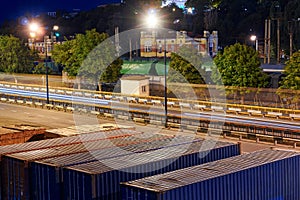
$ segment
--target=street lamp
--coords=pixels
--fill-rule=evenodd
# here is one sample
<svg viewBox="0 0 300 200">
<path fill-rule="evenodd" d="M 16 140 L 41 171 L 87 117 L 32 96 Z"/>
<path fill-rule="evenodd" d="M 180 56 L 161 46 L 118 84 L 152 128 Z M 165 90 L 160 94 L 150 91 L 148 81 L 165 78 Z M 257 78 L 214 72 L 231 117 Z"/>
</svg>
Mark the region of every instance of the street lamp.
<svg viewBox="0 0 300 200">
<path fill-rule="evenodd" d="M 258 40 L 256 35 L 251 35 L 250 38 L 251 41 L 255 42 L 255 50 L 258 51 Z"/>
<path fill-rule="evenodd" d="M 166 38 L 165 33 L 163 37 L 164 39 L 164 112 L 165 110 L 164 115 L 165 118 L 164 125 L 167 129 L 168 125 L 168 116 L 167 93 L 167 73 L 166 48 L 167 47 L 166 42 Z M 149 28 L 156 28 L 159 24 L 159 20 L 155 12 L 155 10 L 150 10 L 150 11 L 147 16 L 145 21 L 146 21 L 148 29 Z M 156 41 L 156 38 L 155 39 Z"/>
<path fill-rule="evenodd" d="M 49 89 L 48 72 L 48 41 L 45 36 L 44 38 L 45 54 L 46 79 L 46 103 L 49 104 Z M 34 43 L 34 38 L 37 36 L 35 35 L 41 31 L 41 27 L 38 23 L 34 22 L 33 22 L 29 24 L 30 37 L 32 37 Z M 55 25 L 52 29 L 51 31 L 50 42 L 50 46 L 52 50 L 53 40 L 53 31 L 57 31 L 59 28 L 59 27 Z M 33 49 L 35 48 L 33 42 Z"/>
<path fill-rule="evenodd" d="M 49 104 L 49 88 L 48 73 L 49 75 L 48 70 L 48 42 L 46 39 L 46 44 L 44 40 L 44 42 L 46 50 L 45 52 L 45 56 L 46 72 L 46 97 L 47 101 L 46 99 L 47 104 Z M 53 37 L 54 37 L 53 31 L 57 31 L 59 28 L 59 26 L 55 25 L 54 25 L 51 31 L 50 38 L 50 47 L 52 52 L 53 41 Z"/>
</svg>

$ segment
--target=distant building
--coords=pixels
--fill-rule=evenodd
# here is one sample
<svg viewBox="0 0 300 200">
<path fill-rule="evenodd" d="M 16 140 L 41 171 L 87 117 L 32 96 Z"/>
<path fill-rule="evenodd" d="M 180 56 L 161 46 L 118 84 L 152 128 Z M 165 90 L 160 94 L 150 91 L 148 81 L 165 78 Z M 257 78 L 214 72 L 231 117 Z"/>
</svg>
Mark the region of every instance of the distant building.
<svg viewBox="0 0 300 200">
<path fill-rule="evenodd" d="M 164 1 L 166 2 L 162 1 L 162 7 L 166 6 L 170 4 L 174 3 L 180 8 L 184 9 L 185 8 L 185 4 L 187 0 L 168 0 Z"/>
<path fill-rule="evenodd" d="M 168 31 L 167 35 L 156 31 L 142 31 L 141 34 L 140 45 L 141 57 L 164 57 L 164 51 L 166 46 L 166 57 L 170 57 L 172 52 L 177 52 L 181 45 L 190 45 L 197 49 L 200 54 L 205 55 L 209 54 L 213 57 L 217 54 L 218 48 L 218 36 L 217 31 L 213 31 L 211 35 L 208 31 L 204 31 L 204 37 L 198 38 L 192 38 L 188 36 L 186 31 Z"/>
<path fill-rule="evenodd" d="M 55 12 L 47 12 L 47 15 L 51 17 L 55 18 L 57 13 Z"/>
<path fill-rule="evenodd" d="M 72 18 L 73 18 L 78 15 L 81 11 L 80 9 L 74 9 L 70 12 L 68 12 L 63 15 L 63 17 L 67 19 Z"/>
</svg>

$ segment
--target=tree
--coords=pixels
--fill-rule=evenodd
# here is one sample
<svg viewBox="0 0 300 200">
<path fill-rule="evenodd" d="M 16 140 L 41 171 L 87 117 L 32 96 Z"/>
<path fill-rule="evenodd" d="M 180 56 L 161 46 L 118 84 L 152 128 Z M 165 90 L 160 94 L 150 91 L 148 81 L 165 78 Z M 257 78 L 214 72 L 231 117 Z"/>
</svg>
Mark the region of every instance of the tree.
<svg viewBox="0 0 300 200">
<path fill-rule="evenodd" d="M 170 82 L 177 82 L 182 83 L 187 82 L 191 84 L 200 84 L 204 83 L 204 77 L 201 77 L 204 75 L 204 71 L 201 67 L 202 62 L 202 58 L 198 53 L 196 49 L 189 46 L 182 46 L 177 53 L 173 53 L 171 54 L 171 58 L 170 67 L 174 70 L 170 70 L 169 75 L 168 73 L 168 78 Z M 182 78 L 184 76 L 185 80 Z"/>
<path fill-rule="evenodd" d="M 285 77 L 283 79 L 280 83 L 281 86 L 278 88 L 277 92 L 283 100 L 283 103 L 285 103 L 293 109 L 299 109 L 298 106 L 299 99 L 300 81 L 300 50 L 292 54 L 289 61 L 286 62 L 286 65 L 284 69 L 284 73 Z"/>
<path fill-rule="evenodd" d="M 86 81 L 91 82 L 97 86 L 97 90 L 99 89 L 98 84 L 100 80 L 104 82 L 112 83 L 117 81 L 117 77 L 119 77 L 122 63 L 120 59 L 115 57 L 116 53 L 115 48 L 112 43 L 108 38 L 108 35 L 104 33 L 100 34 L 94 29 L 90 30 L 87 30 L 85 34 L 77 34 L 75 39 L 66 41 L 66 42 L 60 45 L 56 45 L 52 53 L 52 56 L 55 62 L 63 65 L 66 72 L 71 76 L 77 76 L 81 79 L 85 79 Z"/>
<path fill-rule="evenodd" d="M 285 77 L 283 79 L 280 83 L 281 84 L 280 89 L 288 89 L 299 90 L 300 88 L 300 50 L 292 54 L 289 61 L 287 61 L 284 70 Z"/>
<path fill-rule="evenodd" d="M 9 36 L 0 36 L 0 71 L 10 73 L 30 73 L 34 66 L 34 60 L 38 60 L 38 56 L 36 52 L 32 51 L 26 46 L 24 44 L 20 39 L 11 35 Z"/>
<path fill-rule="evenodd" d="M 226 47 L 223 52 L 218 53 L 214 59 L 215 65 L 212 69 L 212 79 L 215 83 L 220 85 L 223 84 L 226 86 L 233 86 L 238 89 L 238 93 L 242 94 L 247 92 L 247 87 L 259 87 L 257 88 L 265 87 L 269 84 L 268 77 L 262 70 L 260 67 L 260 61 L 257 52 L 251 47 L 237 43 L 236 44 Z M 244 100 L 242 95 L 242 104 Z"/>
<path fill-rule="evenodd" d="M 263 70 L 260 67 L 260 61 L 258 56 L 258 52 L 256 52 L 253 48 L 243 44 L 237 43 L 236 44 L 229 46 L 225 48 L 223 53 L 221 52 L 215 57 L 214 61 L 216 65 L 216 68 L 213 68 L 212 75 L 213 80 L 218 84 L 222 83 L 226 86 L 249 87 L 264 87 L 268 86 L 267 75 L 261 71 Z"/>
<path fill-rule="evenodd" d="M 42 62 L 41 62 L 37 64 L 32 71 L 33 74 L 46 74 L 46 65 L 48 63 Z M 47 73 L 50 74 L 52 73 L 52 69 L 49 67 L 48 66 L 48 71 Z"/>
</svg>

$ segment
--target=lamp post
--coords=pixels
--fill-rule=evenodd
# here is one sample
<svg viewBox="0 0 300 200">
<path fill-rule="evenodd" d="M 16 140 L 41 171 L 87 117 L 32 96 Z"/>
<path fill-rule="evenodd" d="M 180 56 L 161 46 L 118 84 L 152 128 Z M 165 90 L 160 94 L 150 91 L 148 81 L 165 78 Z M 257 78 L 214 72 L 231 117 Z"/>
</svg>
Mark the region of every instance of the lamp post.
<svg viewBox="0 0 300 200">
<path fill-rule="evenodd" d="M 46 72 L 46 99 L 47 99 L 46 101 L 48 105 L 49 103 L 49 80 L 48 76 L 49 72 L 48 63 L 48 42 L 46 39 L 45 47 L 46 47 L 45 56 Z M 56 31 L 60 28 L 56 25 L 54 25 L 51 31 L 50 36 L 50 47 L 52 52 L 53 44 L 53 38 L 54 36 L 53 31 Z"/>
<path fill-rule="evenodd" d="M 166 42 L 166 38 L 164 34 L 164 97 L 165 113 L 165 126 L 167 129 L 168 123 L 167 125 L 168 119 L 168 112 L 167 97 L 167 68 L 166 53 L 166 49 L 167 45 Z"/>
<path fill-rule="evenodd" d="M 167 94 L 167 69 L 166 46 L 167 48 L 166 40 L 166 36 L 167 35 L 163 34 L 164 44 L 164 125 L 167 129 L 168 125 L 168 108 L 167 101 L 168 103 Z M 146 21 L 148 28 L 152 29 L 158 26 L 159 22 L 158 18 L 155 12 L 155 10 L 150 10 L 146 19 Z M 154 38 L 155 40 L 155 45 L 156 43 L 156 38 Z M 157 53 L 157 48 L 156 51 Z M 156 55 L 157 57 L 157 54 Z"/>
<path fill-rule="evenodd" d="M 250 38 L 251 41 L 255 42 L 255 50 L 258 51 L 258 40 L 256 35 L 251 35 Z"/>
<path fill-rule="evenodd" d="M 45 58 L 46 80 L 46 103 L 49 104 L 49 89 L 48 72 L 48 38 L 44 37 L 45 54 Z M 30 35 L 33 39 L 33 49 L 35 49 L 34 44 L 34 38 L 35 38 L 37 33 L 40 31 L 40 27 L 42 27 L 37 23 L 33 22 L 29 24 L 29 27 Z M 51 31 L 50 40 L 50 46 L 52 50 L 53 40 L 53 31 L 57 31 L 59 28 L 59 27 L 55 25 L 52 29 Z"/>
</svg>

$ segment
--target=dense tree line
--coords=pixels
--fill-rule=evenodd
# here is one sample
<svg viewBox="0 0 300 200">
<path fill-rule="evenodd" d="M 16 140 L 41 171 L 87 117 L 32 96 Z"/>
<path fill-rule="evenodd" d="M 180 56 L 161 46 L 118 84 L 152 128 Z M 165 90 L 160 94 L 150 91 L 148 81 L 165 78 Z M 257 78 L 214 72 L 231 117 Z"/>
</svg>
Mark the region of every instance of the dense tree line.
<svg viewBox="0 0 300 200">
<path fill-rule="evenodd" d="M 99 81 L 108 83 L 112 83 L 117 82 L 120 76 L 120 72 L 122 64 L 122 60 L 114 55 L 116 55 L 115 48 L 108 38 L 107 34 L 98 32 L 94 29 L 90 30 L 86 30 L 85 34 L 77 34 L 75 38 L 71 40 L 68 40 L 62 44 L 56 45 L 52 53 L 52 57 L 55 62 L 64 65 L 64 71 L 68 73 L 69 76 L 76 76 L 86 82 L 95 86 L 95 89 L 99 90 Z"/>
<path fill-rule="evenodd" d="M 66 17 L 66 11 L 58 11 L 56 17 L 50 17 L 44 14 L 37 18 L 45 29 L 45 34 L 49 34 L 49 27 L 56 25 L 60 26 L 59 31 L 66 41 L 63 45 L 56 46 L 53 52 L 53 58 L 57 63 L 62 64 L 69 75 L 75 76 L 82 73 L 95 81 L 114 82 L 118 79 L 121 67 L 121 60 L 116 58 L 114 62 L 104 64 L 95 60 L 86 59 L 89 53 L 100 43 L 107 39 L 109 35 L 113 35 L 115 27 L 119 27 L 119 32 L 134 28 L 140 28 L 145 25 L 142 20 L 150 7 L 155 8 L 161 17 L 164 27 L 179 30 L 183 29 L 194 35 L 201 35 L 204 30 L 218 30 L 221 44 L 224 48 L 215 59 L 216 66 L 222 77 L 213 74 L 213 78 L 216 83 L 222 81 L 226 86 L 247 87 L 266 87 L 268 82 L 266 77 L 259 68 L 259 61 L 257 53 L 252 48 L 245 46 L 250 34 L 256 34 L 259 38 L 263 37 L 265 19 L 272 19 L 272 28 L 276 23 L 275 19 L 280 19 L 281 40 L 283 48 L 288 48 L 289 34 L 294 33 L 294 49 L 299 48 L 299 25 L 297 20 L 300 16 L 300 0 L 281 0 L 277 1 L 263 0 L 188 0 L 186 5 L 196 7 L 193 15 L 185 13 L 173 4 L 160 9 L 161 0 L 144 0 L 140 1 L 128 0 L 123 4 L 98 7 L 90 11 L 80 12 L 76 17 Z M 198 75 L 203 73 L 201 57 L 194 57 L 187 60 L 184 57 L 188 50 L 183 48 L 182 54 L 172 54 L 171 67 L 181 73 L 189 83 L 202 83 L 206 81 Z M 29 50 L 21 49 L 17 51 L 23 52 L 27 60 L 17 61 L 22 64 L 9 64 L 5 59 L 16 60 L 20 58 L 11 57 L 15 53 L 5 50 L 5 43 L 1 42 L 2 57 L 3 61 L 0 70 L 7 72 L 27 72 L 31 69 L 35 54 Z M 12 34 L 17 37 L 0 36 L 15 44 L 19 44 L 28 38 L 28 29 L 20 22 L 24 19 L 18 19 L 17 21 L 7 22 L 0 28 L 0 33 L 5 35 Z M 169 80 L 180 81 L 181 77 L 170 73 Z M 112 59 L 115 52 L 107 51 L 107 60 Z M 273 27 L 272 35 L 276 34 Z M 85 61 L 86 67 L 82 67 Z M 73 36 L 72 39 L 66 36 Z M 16 45 L 16 49 L 21 47 Z M 295 60 L 293 56 L 291 62 Z M 111 47 L 107 49 L 115 49 Z"/>
<path fill-rule="evenodd" d="M 31 72 L 34 67 L 34 61 L 37 60 L 38 56 L 36 52 L 32 51 L 26 46 L 24 44 L 20 39 L 10 35 L 11 36 L 0 36 L 0 72 L 13 73 L 27 73 Z"/>
<path fill-rule="evenodd" d="M 298 20 L 300 17 L 300 4 L 299 0 L 207 0 L 188 0 L 186 5 L 195 8 L 194 15 L 186 14 L 180 9 L 173 4 L 160 9 L 161 0 L 149 1 L 151 0 L 143 0 L 139 1 L 133 0 L 128 0 L 120 5 L 110 5 L 96 8 L 88 11 L 80 12 L 77 16 L 67 18 L 67 11 L 57 11 L 57 16 L 53 18 L 46 15 L 42 15 L 38 18 L 44 25 L 50 27 L 55 23 L 61 27 L 60 31 L 62 36 L 69 36 L 78 33 L 83 33 L 87 30 L 94 28 L 99 32 L 104 32 L 113 36 L 115 27 L 118 26 L 120 31 L 124 31 L 134 28 L 139 28 L 143 26 L 142 20 L 150 7 L 157 9 L 161 18 L 164 22 L 163 27 L 179 30 L 186 30 L 195 35 L 202 35 L 204 30 L 210 31 L 215 30 L 219 31 L 220 45 L 224 47 L 238 42 L 243 43 L 249 43 L 249 35 L 256 34 L 261 41 L 263 41 L 264 35 L 264 21 L 269 18 L 272 19 L 272 36 L 276 35 L 276 25 L 277 21 L 275 19 L 280 18 L 281 43 L 284 50 L 289 50 L 289 34 L 293 32 L 294 40 L 294 50 L 300 49 L 300 23 Z M 18 37 L 27 38 L 28 34 L 21 22 L 24 18 L 14 21 L 10 21 L 3 24 L 0 30 L 0 33 L 11 34 Z M 276 37 L 272 37 L 273 46 L 276 46 Z"/>
</svg>

